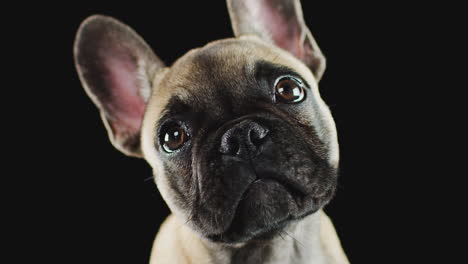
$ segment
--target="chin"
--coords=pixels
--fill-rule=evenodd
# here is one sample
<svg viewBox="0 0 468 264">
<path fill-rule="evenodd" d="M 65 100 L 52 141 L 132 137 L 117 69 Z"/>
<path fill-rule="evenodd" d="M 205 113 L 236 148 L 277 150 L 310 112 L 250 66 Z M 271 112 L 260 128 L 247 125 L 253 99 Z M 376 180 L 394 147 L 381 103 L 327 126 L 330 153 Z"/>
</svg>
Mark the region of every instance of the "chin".
<svg viewBox="0 0 468 264">
<path fill-rule="evenodd" d="M 209 241 L 233 245 L 241 243 L 246 243 L 256 241 L 268 241 L 282 234 L 287 227 L 308 216 L 315 213 L 323 207 L 331 198 L 334 191 L 329 192 L 328 197 L 315 198 L 307 195 L 285 183 L 282 183 L 274 179 L 267 178 L 263 178 L 254 181 L 243 194 L 240 199 L 236 209 L 233 213 L 233 218 L 226 231 L 218 234 L 210 234 L 205 236 Z"/>
</svg>

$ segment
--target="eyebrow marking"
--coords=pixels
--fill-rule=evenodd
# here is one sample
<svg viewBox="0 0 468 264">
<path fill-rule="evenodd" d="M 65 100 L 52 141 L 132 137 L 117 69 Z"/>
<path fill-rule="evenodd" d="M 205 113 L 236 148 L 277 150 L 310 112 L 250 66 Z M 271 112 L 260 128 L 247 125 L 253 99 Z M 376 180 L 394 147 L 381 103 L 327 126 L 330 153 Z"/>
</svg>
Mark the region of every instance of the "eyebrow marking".
<svg viewBox="0 0 468 264">
<path fill-rule="evenodd" d="M 267 81 L 271 85 L 278 77 L 283 76 L 290 76 L 298 79 L 305 84 L 306 88 L 310 89 L 310 85 L 298 72 L 291 68 L 287 66 L 270 62 L 265 60 L 260 60 L 256 62 L 254 67 L 255 77 L 258 80 L 262 80 Z"/>
</svg>

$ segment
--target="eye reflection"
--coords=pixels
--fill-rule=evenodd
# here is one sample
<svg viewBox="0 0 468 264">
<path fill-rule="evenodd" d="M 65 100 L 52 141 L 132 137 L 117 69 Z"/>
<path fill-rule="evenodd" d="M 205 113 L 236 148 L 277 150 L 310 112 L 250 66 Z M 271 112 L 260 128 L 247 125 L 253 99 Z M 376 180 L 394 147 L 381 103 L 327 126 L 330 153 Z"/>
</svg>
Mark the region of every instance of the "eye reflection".
<svg viewBox="0 0 468 264">
<path fill-rule="evenodd" d="M 187 133 L 183 127 L 177 124 L 169 124 L 164 130 L 162 142 L 162 146 L 165 152 L 171 153 L 180 148 L 181 148 L 188 139 L 188 137 Z"/>
<path fill-rule="evenodd" d="M 300 102 L 304 99 L 305 93 L 303 84 L 298 80 L 294 78 L 290 77 L 281 77 L 276 83 L 275 88 L 276 92 L 276 96 L 279 101 L 286 103 L 296 103 Z"/>
</svg>

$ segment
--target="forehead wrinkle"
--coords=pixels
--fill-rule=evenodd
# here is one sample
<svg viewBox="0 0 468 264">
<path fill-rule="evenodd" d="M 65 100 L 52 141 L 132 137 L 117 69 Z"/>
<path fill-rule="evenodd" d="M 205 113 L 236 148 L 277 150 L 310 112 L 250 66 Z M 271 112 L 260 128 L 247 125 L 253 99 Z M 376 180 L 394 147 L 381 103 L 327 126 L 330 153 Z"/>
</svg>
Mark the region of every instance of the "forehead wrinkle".
<svg viewBox="0 0 468 264">
<path fill-rule="evenodd" d="M 156 107 L 150 107 L 153 114 L 159 114 L 167 104 L 172 96 L 176 94 L 181 97 L 183 101 L 193 99 L 205 103 L 211 103 L 200 96 L 200 90 L 202 90 L 202 94 L 224 92 L 229 94 L 236 91 L 235 84 L 241 81 L 247 80 L 255 75 L 255 65 L 257 61 L 262 60 L 278 65 L 282 65 L 295 70 L 309 84 L 311 89 L 318 89 L 315 80 L 310 70 L 290 53 L 255 38 L 243 38 L 239 39 L 228 39 L 212 42 L 201 48 L 193 49 L 177 60 L 161 79 L 153 95 Z M 221 86 L 229 89 L 220 90 Z"/>
</svg>

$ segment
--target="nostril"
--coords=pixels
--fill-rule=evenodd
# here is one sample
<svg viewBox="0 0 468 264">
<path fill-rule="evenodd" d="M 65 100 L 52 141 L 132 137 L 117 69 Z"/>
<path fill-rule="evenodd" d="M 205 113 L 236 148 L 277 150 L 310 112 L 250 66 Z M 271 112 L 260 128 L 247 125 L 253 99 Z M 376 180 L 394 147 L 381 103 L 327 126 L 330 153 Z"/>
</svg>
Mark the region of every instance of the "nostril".
<svg viewBox="0 0 468 264">
<path fill-rule="evenodd" d="M 251 143 L 255 146 L 259 146 L 263 143 L 263 139 L 268 135 L 269 131 L 268 129 L 261 126 L 257 124 L 249 131 L 249 135 L 248 136 Z"/>
<path fill-rule="evenodd" d="M 257 150 L 264 142 L 265 137 L 269 134 L 269 130 L 257 123 L 250 120 L 245 120 L 243 121 L 232 126 L 232 127 L 225 131 L 220 140 L 219 152 L 223 154 L 241 157 L 249 157 L 255 154 Z"/>
<path fill-rule="evenodd" d="M 228 131 L 221 139 L 221 143 L 220 146 L 219 151 L 224 154 L 235 154 L 238 152 L 239 148 L 239 144 L 237 138 L 232 136 L 232 131 Z"/>
</svg>

